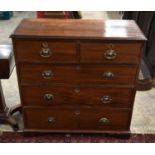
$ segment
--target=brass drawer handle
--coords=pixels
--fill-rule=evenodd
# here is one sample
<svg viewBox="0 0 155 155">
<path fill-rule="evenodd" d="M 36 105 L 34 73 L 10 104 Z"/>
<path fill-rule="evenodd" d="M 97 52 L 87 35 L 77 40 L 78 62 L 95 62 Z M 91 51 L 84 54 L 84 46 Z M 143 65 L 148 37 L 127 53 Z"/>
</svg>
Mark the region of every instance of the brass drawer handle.
<svg viewBox="0 0 155 155">
<path fill-rule="evenodd" d="M 45 43 L 42 43 L 42 48 L 40 52 L 40 56 L 44 58 L 46 58 L 51 57 L 52 53 L 51 49 L 48 47 L 48 43 L 47 42 L 43 42 Z"/>
<path fill-rule="evenodd" d="M 42 77 L 45 79 L 50 79 L 54 76 L 53 72 L 49 70 L 46 70 L 42 72 Z"/>
<path fill-rule="evenodd" d="M 117 54 L 117 52 L 113 49 L 114 45 L 112 44 L 110 44 L 109 47 L 109 49 L 104 52 L 104 57 L 108 60 L 112 60 L 116 58 Z"/>
<path fill-rule="evenodd" d="M 54 95 L 50 94 L 45 94 L 44 97 L 45 101 L 50 102 L 54 100 Z"/>
<path fill-rule="evenodd" d="M 48 123 L 52 124 L 53 123 L 56 121 L 54 117 L 49 117 L 48 119 Z"/>
<path fill-rule="evenodd" d="M 113 73 L 109 71 L 110 72 L 105 72 L 103 75 L 104 78 L 108 79 L 112 79 L 114 77 L 114 73 Z"/>
<path fill-rule="evenodd" d="M 117 55 L 116 51 L 113 50 L 113 49 L 109 49 L 104 52 L 104 56 L 107 60 L 111 60 L 115 59 Z"/>
<path fill-rule="evenodd" d="M 106 96 L 108 95 L 104 96 L 101 98 L 102 103 L 106 104 L 111 102 L 112 100 L 111 96 Z"/>
<path fill-rule="evenodd" d="M 110 123 L 109 119 L 108 119 L 104 117 L 103 117 L 99 119 L 99 123 L 103 125 L 106 125 Z"/>
<path fill-rule="evenodd" d="M 52 51 L 48 48 L 42 48 L 40 52 L 40 56 L 44 58 L 46 58 L 51 57 L 52 53 Z"/>
</svg>

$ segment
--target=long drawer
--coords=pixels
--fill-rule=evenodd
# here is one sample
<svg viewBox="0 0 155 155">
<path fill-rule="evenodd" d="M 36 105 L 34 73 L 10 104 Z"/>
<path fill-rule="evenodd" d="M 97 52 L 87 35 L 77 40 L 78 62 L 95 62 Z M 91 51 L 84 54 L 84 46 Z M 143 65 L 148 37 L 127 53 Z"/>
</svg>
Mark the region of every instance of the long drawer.
<svg viewBox="0 0 155 155">
<path fill-rule="evenodd" d="M 123 65 L 125 66 L 119 65 L 115 66 L 109 65 L 64 65 L 34 64 L 20 64 L 19 70 L 20 78 L 22 84 L 47 84 L 58 83 L 79 84 L 94 84 L 105 85 L 110 84 L 117 85 L 115 84 L 133 85 L 135 82 L 135 77 L 137 69 L 136 66 L 130 65 Z"/>
<path fill-rule="evenodd" d="M 129 129 L 130 111 L 129 109 L 115 109 L 111 108 L 105 109 L 99 108 L 81 108 L 77 109 L 73 108 L 50 108 L 24 108 L 23 111 L 24 117 L 25 129 L 31 129 L 35 130 L 35 129 L 43 131 L 46 130 L 65 130 L 98 130 L 102 131 L 107 130 L 127 130 Z"/>
<path fill-rule="evenodd" d="M 133 89 L 125 88 L 118 88 L 98 87 L 88 87 L 70 86 L 66 86 L 62 85 L 63 86 L 23 86 L 21 87 L 23 100 L 23 105 L 26 106 L 44 106 L 48 107 L 49 106 L 66 105 L 70 105 L 74 106 L 79 105 L 95 106 L 112 107 L 125 108 L 130 108 L 131 103 L 132 101 L 133 93 Z"/>
<path fill-rule="evenodd" d="M 20 40 L 16 41 L 16 59 L 19 61 L 39 62 L 75 62 L 77 61 L 76 44 L 75 42 L 69 41 L 53 41 L 39 40 L 35 41 L 25 40 Z"/>
<path fill-rule="evenodd" d="M 80 47 L 81 61 L 82 62 L 91 62 L 96 63 L 94 62 L 103 63 L 112 63 L 129 64 L 138 64 L 139 62 L 140 53 L 141 47 L 143 45 L 136 43 L 103 43 L 85 42 L 86 43 L 81 43 Z"/>
</svg>

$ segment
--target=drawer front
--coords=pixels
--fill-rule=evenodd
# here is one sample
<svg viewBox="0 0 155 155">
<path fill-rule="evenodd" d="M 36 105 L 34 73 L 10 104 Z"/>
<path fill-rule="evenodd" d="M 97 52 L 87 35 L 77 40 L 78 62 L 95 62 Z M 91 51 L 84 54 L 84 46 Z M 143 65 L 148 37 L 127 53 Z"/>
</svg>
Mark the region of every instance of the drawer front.
<svg viewBox="0 0 155 155">
<path fill-rule="evenodd" d="M 105 43 L 81 43 L 80 49 L 81 51 L 81 62 L 91 62 L 108 63 L 115 63 L 132 64 L 138 64 L 139 62 L 140 56 L 141 44 L 139 43 L 115 43 L 111 44 Z"/>
<path fill-rule="evenodd" d="M 74 112 L 73 110 L 69 110 L 57 108 L 51 108 L 53 109 L 45 108 L 24 108 L 23 112 L 24 116 L 24 124 L 25 128 L 34 129 L 47 129 L 47 130 L 51 129 L 56 130 L 61 129 L 68 130 L 72 130 L 77 128 L 77 125 L 76 118 L 72 116 L 74 116 Z"/>
<path fill-rule="evenodd" d="M 95 130 L 129 130 L 130 122 L 129 124 L 130 116 L 130 110 L 128 109 L 118 109 L 110 108 L 106 109 L 98 108 L 100 109 L 91 108 L 89 109 L 81 109 L 79 116 L 78 114 L 79 124 L 79 128 L 83 130 L 90 130 L 88 129 Z"/>
<path fill-rule="evenodd" d="M 17 58 L 16 57 L 17 61 L 21 61 L 40 62 L 73 62 L 77 61 L 76 47 L 76 43 L 74 42 L 67 42 L 53 41 L 29 41 L 21 40 L 23 41 L 18 40 L 20 41 L 16 41 L 16 48 L 15 50 Z"/>
<path fill-rule="evenodd" d="M 60 108 L 24 108 L 24 120 L 25 128 L 28 129 L 52 130 L 104 130 L 126 130 L 129 128 L 130 110 L 126 109 L 122 110 L 122 109 L 110 109 L 81 108 L 77 109 L 69 108 L 63 108 L 65 109 L 58 107 Z"/>
<path fill-rule="evenodd" d="M 74 106 L 79 105 L 96 106 L 110 107 L 114 107 L 125 108 L 123 107 L 129 108 L 132 100 L 133 89 L 125 88 L 116 88 L 96 87 L 84 87 L 56 86 L 22 86 L 21 89 L 22 90 L 23 104 L 25 106 L 46 106 L 67 105 L 72 105 Z"/>
<path fill-rule="evenodd" d="M 136 67 L 134 66 L 113 66 L 107 65 L 109 66 L 103 65 L 83 65 L 79 66 L 73 65 L 49 65 L 41 64 L 43 65 L 35 64 L 20 64 L 20 71 L 19 69 L 21 83 L 24 84 L 24 83 L 33 84 L 49 84 L 56 83 L 77 84 L 97 84 L 101 85 L 112 84 L 134 84 L 135 80 L 136 71 Z"/>
</svg>

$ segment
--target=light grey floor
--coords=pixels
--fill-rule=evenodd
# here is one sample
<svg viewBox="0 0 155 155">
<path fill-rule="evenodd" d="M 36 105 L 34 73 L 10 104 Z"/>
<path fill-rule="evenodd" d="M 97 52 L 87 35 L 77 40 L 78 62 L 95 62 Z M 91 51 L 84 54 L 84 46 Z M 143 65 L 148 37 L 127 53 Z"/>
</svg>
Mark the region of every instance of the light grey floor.
<svg viewBox="0 0 155 155">
<path fill-rule="evenodd" d="M 132 120 L 131 125 L 131 132 L 134 133 L 155 133 L 155 88 L 151 89 L 153 90 L 142 92 L 137 92 L 134 107 Z M 11 20 L 4 21 L 0 20 L 0 44 L 2 44 L 11 43 L 11 39 L 9 37 L 15 28 L 23 18 L 32 17 L 36 18 L 36 16 L 35 12 L 16 12 L 15 11 L 14 16 Z M 12 75 L 9 80 L 3 80 L 2 83 L 4 90 L 4 92 L 8 106 L 14 105 L 20 103 L 19 93 L 18 88 L 16 75 L 16 71 L 14 70 Z M 103 12 L 99 11 L 95 12 L 89 12 L 81 12 L 82 15 L 84 19 L 101 19 L 105 20 L 110 19 L 120 19 L 120 16 L 118 12 Z M 7 125 L 1 125 L 0 127 L 0 131 L 11 131 L 12 129 Z"/>
</svg>

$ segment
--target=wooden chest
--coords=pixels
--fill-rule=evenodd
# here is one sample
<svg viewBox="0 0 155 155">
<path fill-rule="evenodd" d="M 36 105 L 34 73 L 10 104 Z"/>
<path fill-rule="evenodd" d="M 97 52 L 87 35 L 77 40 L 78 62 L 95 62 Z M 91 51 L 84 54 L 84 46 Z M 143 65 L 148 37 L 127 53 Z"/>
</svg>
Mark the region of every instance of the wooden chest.
<svg viewBox="0 0 155 155">
<path fill-rule="evenodd" d="M 120 20 L 111 20 L 107 21 L 99 20 L 62 20 L 40 19 L 24 19 L 12 35 L 13 44 L 16 63 L 17 71 L 24 121 L 24 131 L 37 132 L 87 132 L 91 133 L 102 132 L 128 132 L 130 129 L 130 125 L 136 89 L 136 84 L 138 76 L 141 55 L 141 51 L 145 38 L 137 26 L 134 21 Z"/>
</svg>

